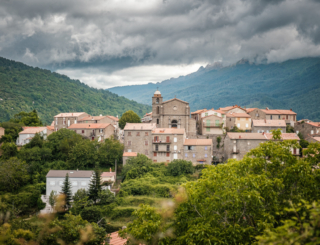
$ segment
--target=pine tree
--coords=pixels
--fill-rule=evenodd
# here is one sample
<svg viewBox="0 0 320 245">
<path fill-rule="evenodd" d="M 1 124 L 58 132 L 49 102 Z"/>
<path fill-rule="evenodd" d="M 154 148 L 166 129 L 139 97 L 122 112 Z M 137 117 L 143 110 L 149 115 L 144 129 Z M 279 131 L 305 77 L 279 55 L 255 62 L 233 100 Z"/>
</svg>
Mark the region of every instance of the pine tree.
<svg viewBox="0 0 320 245">
<path fill-rule="evenodd" d="M 99 165 L 97 164 L 96 164 L 92 179 L 91 180 L 89 186 L 89 199 L 94 201 L 95 204 L 97 200 L 101 191 L 101 173 L 99 169 Z"/>
<path fill-rule="evenodd" d="M 61 193 L 65 195 L 65 207 L 68 208 L 71 206 L 70 203 L 72 199 L 71 182 L 70 184 L 68 173 L 67 173 L 63 184 L 62 191 Z"/>
<path fill-rule="evenodd" d="M 51 191 L 49 198 L 49 203 L 51 206 L 53 211 L 56 202 L 57 196 L 55 191 Z"/>
</svg>

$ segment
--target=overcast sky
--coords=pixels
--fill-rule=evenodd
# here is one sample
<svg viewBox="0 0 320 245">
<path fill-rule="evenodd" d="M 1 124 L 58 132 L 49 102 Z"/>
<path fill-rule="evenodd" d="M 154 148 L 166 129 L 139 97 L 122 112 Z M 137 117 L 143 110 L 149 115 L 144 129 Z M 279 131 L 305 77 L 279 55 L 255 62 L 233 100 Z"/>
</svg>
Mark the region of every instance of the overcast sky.
<svg viewBox="0 0 320 245">
<path fill-rule="evenodd" d="M 0 0 L 0 56 L 23 62 L 30 65 L 47 68 L 80 80 L 94 87 L 103 88 L 131 84 L 140 84 L 150 82 L 157 82 L 196 71 L 200 66 L 219 61 L 226 65 L 234 63 L 242 58 L 253 59 L 257 61 L 280 62 L 288 59 L 320 55 L 320 0 L 314 0 L 160 0 Z"/>
</svg>

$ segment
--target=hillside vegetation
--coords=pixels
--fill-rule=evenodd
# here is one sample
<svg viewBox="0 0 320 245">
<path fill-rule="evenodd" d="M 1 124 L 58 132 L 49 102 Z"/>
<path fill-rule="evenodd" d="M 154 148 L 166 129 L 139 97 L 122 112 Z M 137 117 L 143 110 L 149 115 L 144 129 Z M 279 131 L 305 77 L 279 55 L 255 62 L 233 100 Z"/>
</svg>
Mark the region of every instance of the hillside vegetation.
<svg viewBox="0 0 320 245">
<path fill-rule="evenodd" d="M 190 103 L 191 110 L 195 110 L 205 108 L 217 108 L 237 104 L 242 106 L 263 108 L 267 107 L 277 109 L 288 109 L 292 108 L 298 115 L 298 119 L 305 118 L 316 121 L 320 119 L 320 112 L 318 108 L 320 101 L 320 62 L 320 58 L 305 58 L 301 59 L 291 60 L 282 63 L 260 64 L 251 64 L 243 59 L 236 64 L 222 69 L 213 67 L 209 69 L 201 68 L 196 72 L 192 74 L 154 84 L 127 86 L 110 88 L 109 91 L 141 103 L 151 104 L 151 97 L 158 86 L 165 100 L 176 97 Z"/>
<path fill-rule="evenodd" d="M 30 111 L 34 109 L 38 111 L 40 118 L 44 123 L 49 124 L 53 121 L 53 116 L 62 112 L 86 112 L 93 115 L 106 114 L 121 116 L 126 110 L 133 110 L 140 116 L 150 110 L 149 106 L 140 104 L 105 90 L 92 88 L 82 83 L 78 80 L 73 80 L 64 75 L 52 72 L 48 70 L 38 68 L 34 68 L 18 62 L 13 61 L 0 57 L 0 122 L 8 121 L 13 115 L 23 111 Z"/>
</svg>

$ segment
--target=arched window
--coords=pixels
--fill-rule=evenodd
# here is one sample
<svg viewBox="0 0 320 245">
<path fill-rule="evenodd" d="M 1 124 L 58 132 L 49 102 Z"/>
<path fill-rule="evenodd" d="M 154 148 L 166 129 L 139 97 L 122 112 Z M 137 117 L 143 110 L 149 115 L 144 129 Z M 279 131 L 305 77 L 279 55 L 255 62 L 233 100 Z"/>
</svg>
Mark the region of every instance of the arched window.
<svg viewBox="0 0 320 245">
<path fill-rule="evenodd" d="M 159 114 L 159 106 L 157 106 L 157 114 Z"/>
<path fill-rule="evenodd" d="M 178 124 L 177 120 L 172 120 L 171 125 L 172 128 L 177 128 L 177 122 Z"/>
<path fill-rule="evenodd" d="M 159 102 L 159 98 L 157 98 L 156 101 L 157 105 Z"/>
</svg>

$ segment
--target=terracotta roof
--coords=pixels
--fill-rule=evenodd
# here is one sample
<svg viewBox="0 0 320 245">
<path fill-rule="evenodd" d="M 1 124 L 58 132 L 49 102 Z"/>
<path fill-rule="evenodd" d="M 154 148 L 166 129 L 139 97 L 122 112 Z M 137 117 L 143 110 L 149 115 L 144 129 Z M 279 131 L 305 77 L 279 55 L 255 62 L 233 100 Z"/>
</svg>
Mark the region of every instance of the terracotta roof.
<svg viewBox="0 0 320 245">
<path fill-rule="evenodd" d="M 228 111 L 235 108 L 239 108 L 245 110 L 245 109 L 240 106 L 236 105 L 232 105 L 234 106 L 222 107 L 224 108 L 219 108 L 219 110 Z"/>
<path fill-rule="evenodd" d="M 47 126 L 47 129 L 53 131 L 54 131 L 54 126 Z"/>
<path fill-rule="evenodd" d="M 65 177 L 68 172 L 69 177 L 72 178 L 90 178 L 92 176 L 93 172 L 94 171 L 88 170 L 50 170 L 46 176 L 47 177 Z"/>
<path fill-rule="evenodd" d="M 227 135 L 230 139 L 254 139 L 263 140 L 267 140 L 267 136 L 266 138 L 265 134 L 261 133 L 244 133 L 232 132 L 228 132 Z"/>
<path fill-rule="evenodd" d="M 297 135 L 296 133 L 282 133 L 281 136 L 282 139 L 285 140 L 300 140 L 300 139 Z M 265 133 L 265 134 L 268 139 L 272 139 L 273 136 L 272 133 Z"/>
<path fill-rule="evenodd" d="M 319 142 L 320 142 L 320 137 L 310 137 L 313 139 Z"/>
<path fill-rule="evenodd" d="M 186 139 L 184 143 L 184 145 L 199 145 L 208 146 L 212 144 L 212 140 L 210 139 Z"/>
<path fill-rule="evenodd" d="M 225 111 L 219 110 L 214 110 L 214 111 L 222 114 L 226 114 Z"/>
<path fill-rule="evenodd" d="M 191 112 L 191 114 L 199 114 L 208 110 L 204 109 L 201 109 L 194 112 Z"/>
<path fill-rule="evenodd" d="M 137 152 L 125 152 L 124 151 L 123 156 L 128 157 L 136 157 L 137 156 Z"/>
<path fill-rule="evenodd" d="M 270 114 L 275 115 L 273 114 L 282 115 L 288 115 L 286 114 L 290 115 L 288 114 L 292 115 L 296 115 L 296 113 L 291 110 L 287 110 L 271 109 L 273 110 L 267 109 L 263 109 L 260 111 L 262 111 L 267 114 Z"/>
<path fill-rule="evenodd" d="M 217 110 L 211 109 L 210 110 L 206 110 L 202 112 L 201 113 L 201 114 L 204 113 L 212 111 L 213 112 L 224 114 L 225 114 L 227 113 L 221 110 Z"/>
<path fill-rule="evenodd" d="M 50 126 L 54 126 L 54 122 L 53 120 Z"/>
<path fill-rule="evenodd" d="M 35 134 L 43 131 L 48 128 L 46 127 L 23 127 L 23 131 L 18 133 L 21 134 Z"/>
<path fill-rule="evenodd" d="M 154 134 L 183 134 L 185 133 L 185 129 L 184 128 L 180 129 L 176 128 L 156 128 L 151 132 Z"/>
<path fill-rule="evenodd" d="M 67 128 L 69 129 L 102 129 L 107 127 L 112 124 L 106 123 L 80 123 L 78 124 L 72 124 L 72 125 Z"/>
<path fill-rule="evenodd" d="M 269 127 L 267 126 L 276 127 L 286 127 L 286 123 L 285 120 L 252 120 L 253 125 L 256 126 Z"/>
<path fill-rule="evenodd" d="M 61 113 L 53 117 L 77 117 L 85 113 L 86 112 L 75 112 L 73 113 Z"/>
<path fill-rule="evenodd" d="M 212 117 L 224 118 L 222 116 L 211 114 L 212 115 L 205 116 L 200 119 L 202 119 L 206 118 L 214 116 Z"/>
<path fill-rule="evenodd" d="M 226 117 L 230 117 L 245 118 L 251 118 L 251 116 L 245 113 L 230 113 L 226 114 Z"/>
<path fill-rule="evenodd" d="M 85 117 L 78 120 L 80 123 L 80 121 L 93 120 L 100 120 L 106 117 L 107 116 L 87 116 L 89 117 Z"/>
<path fill-rule="evenodd" d="M 154 123 L 126 123 L 126 125 L 124 129 L 125 130 L 152 130 L 156 128 L 156 124 Z"/>
<path fill-rule="evenodd" d="M 117 175 L 116 174 L 116 172 L 102 172 L 101 175 L 101 177 L 109 177 Z"/>
<path fill-rule="evenodd" d="M 118 121 L 119 121 L 119 118 L 109 115 L 106 116 L 113 120 Z"/>
<path fill-rule="evenodd" d="M 170 102 L 174 100 L 175 100 L 185 103 L 186 104 L 190 104 L 188 102 L 175 98 L 162 102 L 163 104 L 166 103 Z"/>
<path fill-rule="evenodd" d="M 249 113 L 255 110 L 256 109 L 258 108 L 246 108 L 247 113 Z"/>
<path fill-rule="evenodd" d="M 313 126 L 318 127 L 320 127 L 320 122 L 308 122 L 310 123 L 304 122 L 306 123 Z"/>
</svg>

